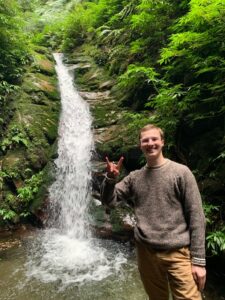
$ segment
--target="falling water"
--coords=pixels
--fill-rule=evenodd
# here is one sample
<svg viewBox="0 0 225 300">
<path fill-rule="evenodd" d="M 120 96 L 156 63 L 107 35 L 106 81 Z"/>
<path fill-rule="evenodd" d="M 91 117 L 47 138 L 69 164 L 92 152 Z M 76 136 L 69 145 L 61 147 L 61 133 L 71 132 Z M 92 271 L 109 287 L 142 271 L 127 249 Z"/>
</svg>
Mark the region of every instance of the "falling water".
<svg viewBox="0 0 225 300">
<path fill-rule="evenodd" d="M 91 128 L 91 118 L 88 105 L 79 95 L 73 84 L 73 78 L 68 69 L 62 62 L 63 54 L 55 54 L 56 66 L 62 103 L 62 107 L 59 126 L 58 157 L 55 161 L 56 169 L 56 180 L 50 188 L 50 199 L 53 209 L 53 215 L 50 228 L 46 229 L 35 242 L 30 253 L 30 257 L 27 267 L 27 275 L 45 282 L 50 282 L 60 280 L 63 286 L 73 283 L 83 283 L 89 281 L 98 281 L 120 270 L 121 265 L 127 260 L 123 254 L 115 248 L 115 244 L 111 244 L 108 249 L 103 246 L 103 242 L 91 236 L 89 229 L 88 205 L 91 199 L 90 189 L 91 171 L 91 153 L 93 149 L 93 142 Z"/>
<path fill-rule="evenodd" d="M 91 129 L 91 117 L 88 104 L 79 96 L 73 85 L 73 79 L 68 70 L 62 63 L 62 54 L 55 54 L 54 56 L 57 63 L 56 68 L 58 76 L 59 86 L 62 102 L 62 108 L 59 127 L 58 158 L 55 161 L 57 169 L 57 174 L 55 183 L 50 187 L 50 199 L 54 205 L 55 211 L 53 221 L 61 230 L 65 234 L 73 238 L 80 239 L 85 239 L 89 236 L 88 219 L 87 209 L 90 202 L 91 158 L 91 153 L 93 149 L 93 141 Z"/>
</svg>

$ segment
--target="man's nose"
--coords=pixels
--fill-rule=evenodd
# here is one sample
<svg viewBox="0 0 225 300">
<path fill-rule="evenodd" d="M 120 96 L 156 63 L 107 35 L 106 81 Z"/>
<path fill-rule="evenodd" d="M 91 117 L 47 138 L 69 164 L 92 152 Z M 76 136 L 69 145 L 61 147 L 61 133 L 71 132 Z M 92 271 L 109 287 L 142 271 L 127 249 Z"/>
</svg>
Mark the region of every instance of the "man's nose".
<svg viewBox="0 0 225 300">
<path fill-rule="evenodd" d="M 148 139 L 148 145 L 152 145 L 153 143 L 152 139 Z"/>
</svg>

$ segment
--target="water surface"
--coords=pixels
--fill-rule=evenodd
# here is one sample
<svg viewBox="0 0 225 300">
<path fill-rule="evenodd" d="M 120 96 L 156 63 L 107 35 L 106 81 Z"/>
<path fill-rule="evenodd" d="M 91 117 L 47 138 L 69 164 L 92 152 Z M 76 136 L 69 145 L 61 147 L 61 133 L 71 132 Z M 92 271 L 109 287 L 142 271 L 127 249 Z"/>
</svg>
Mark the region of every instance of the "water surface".
<svg viewBox="0 0 225 300">
<path fill-rule="evenodd" d="M 111 275 L 107 269 L 102 268 L 102 278 L 96 277 L 94 281 L 92 276 L 82 281 L 74 282 L 69 282 L 67 278 L 71 278 L 69 272 L 73 272 L 73 265 L 65 267 L 64 271 L 59 268 L 58 273 L 52 275 L 52 279 L 49 275 L 49 269 L 46 273 L 46 277 L 39 273 L 44 271 L 41 265 L 40 257 L 32 255 L 30 251 L 33 251 L 34 245 L 38 246 L 38 242 L 43 233 L 40 233 L 39 236 L 24 240 L 21 247 L 7 250 L 1 252 L 0 268 L 1 272 L 0 279 L 0 286 L 1 292 L 0 299 L 5 300 L 40 300 L 44 299 L 67 300 L 73 299 L 80 300 L 142 300 L 147 299 L 140 281 L 135 259 L 135 254 L 129 244 L 121 244 L 115 241 L 103 240 L 99 240 L 98 244 L 110 254 L 109 256 L 113 265 L 111 268 Z M 36 272 L 31 272 L 33 269 L 31 258 L 36 261 L 32 263 L 37 267 Z M 118 263 L 117 268 L 116 265 L 121 259 L 121 253 L 126 260 L 123 260 L 123 264 Z M 104 276 L 104 272 L 108 272 L 108 277 Z M 77 278 L 81 278 L 79 273 Z M 58 276 L 61 272 L 61 278 Z M 97 271 L 98 265 L 95 266 Z"/>
</svg>

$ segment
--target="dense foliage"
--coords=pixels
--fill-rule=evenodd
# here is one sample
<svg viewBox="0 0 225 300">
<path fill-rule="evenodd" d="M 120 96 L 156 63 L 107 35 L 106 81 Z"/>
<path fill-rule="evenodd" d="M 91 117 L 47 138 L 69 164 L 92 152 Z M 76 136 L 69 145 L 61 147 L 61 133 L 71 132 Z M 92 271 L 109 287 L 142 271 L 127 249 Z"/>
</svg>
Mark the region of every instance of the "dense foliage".
<svg viewBox="0 0 225 300">
<path fill-rule="evenodd" d="M 1 87 L 3 92 L 6 91 L 6 87 L 4 90 L 4 85 L 6 86 L 12 84 L 17 83 L 20 76 L 21 76 L 22 70 L 21 66 L 25 65 L 27 61 L 27 57 L 26 38 L 23 32 L 23 24 L 18 5 L 15 0 L 6 1 L 2 0 L 0 3 L 0 41 L 1 46 L 0 51 L 1 58 L 0 71 L 0 75 L 3 82 Z"/>
<path fill-rule="evenodd" d="M 9 111 L 8 107 L 9 105 L 10 97 L 14 91 L 18 89 L 18 85 L 22 74 L 24 69 L 23 68 L 28 61 L 28 46 L 26 41 L 26 37 L 23 32 L 23 23 L 20 10 L 17 1 L 11 0 L 7 1 L 1 0 L 0 3 L 0 53 L 1 60 L 0 67 L 0 136 L 1 136 Z"/>
</svg>

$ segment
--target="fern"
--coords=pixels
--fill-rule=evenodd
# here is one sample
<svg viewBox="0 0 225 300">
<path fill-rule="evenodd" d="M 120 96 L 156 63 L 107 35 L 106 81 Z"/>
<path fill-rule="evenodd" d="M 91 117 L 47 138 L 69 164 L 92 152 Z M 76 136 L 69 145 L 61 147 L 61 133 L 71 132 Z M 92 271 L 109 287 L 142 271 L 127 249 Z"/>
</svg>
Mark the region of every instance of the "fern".
<svg viewBox="0 0 225 300">
<path fill-rule="evenodd" d="M 10 221 L 14 219 L 17 215 L 14 211 L 9 209 L 3 209 L 5 208 L 1 209 L 0 210 L 0 215 L 2 216 L 3 220 L 8 221 Z"/>
<path fill-rule="evenodd" d="M 225 228 L 222 229 L 222 230 L 211 232 L 207 235 L 206 240 L 207 244 L 207 248 L 213 255 L 217 255 L 221 252 L 225 250 Z"/>
<path fill-rule="evenodd" d="M 137 66 L 133 64 L 132 64 L 130 65 L 129 65 L 127 70 L 124 74 L 119 77 L 119 84 L 121 88 L 126 87 L 135 87 L 141 79 L 142 80 L 146 80 L 146 82 L 150 82 L 154 83 L 154 84 L 158 82 L 157 75 L 158 75 L 154 69 L 149 67 Z"/>
</svg>

